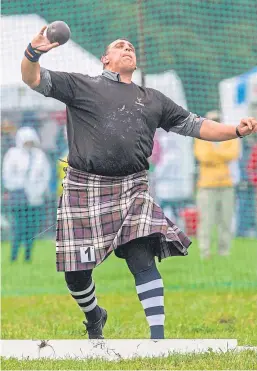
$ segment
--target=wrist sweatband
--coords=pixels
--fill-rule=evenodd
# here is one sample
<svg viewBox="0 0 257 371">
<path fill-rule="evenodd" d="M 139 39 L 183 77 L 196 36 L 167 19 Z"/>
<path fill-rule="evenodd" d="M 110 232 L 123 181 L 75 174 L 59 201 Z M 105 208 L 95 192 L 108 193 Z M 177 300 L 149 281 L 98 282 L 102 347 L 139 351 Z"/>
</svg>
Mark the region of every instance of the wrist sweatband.
<svg viewBox="0 0 257 371">
<path fill-rule="evenodd" d="M 37 49 L 32 47 L 31 44 L 32 43 L 29 43 L 24 53 L 24 54 L 29 61 L 34 62 L 38 62 L 38 61 L 40 57 L 44 52 L 40 51 L 37 51 Z"/>
<path fill-rule="evenodd" d="M 244 137 L 240 134 L 240 133 L 238 129 L 238 127 L 236 127 L 236 133 L 237 137 L 242 138 Z"/>
</svg>

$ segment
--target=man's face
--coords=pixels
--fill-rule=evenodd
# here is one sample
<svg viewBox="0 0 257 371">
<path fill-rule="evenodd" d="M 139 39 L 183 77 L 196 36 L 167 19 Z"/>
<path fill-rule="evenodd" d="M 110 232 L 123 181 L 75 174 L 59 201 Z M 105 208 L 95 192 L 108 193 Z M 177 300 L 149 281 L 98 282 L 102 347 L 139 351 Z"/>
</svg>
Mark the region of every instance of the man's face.
<svg viewBox="0 0 257 371">
<path fill-rule="evenodd" d="M 118 39 L 113 42 L 108 46 L 106 54 L 102 59 L 102 61 L 107 67 L 109 69 L 114 72 L 133 72 L 136 68 L 136 58 L 135 49 L 133 45 L 129 41 Z"/>
</svg>

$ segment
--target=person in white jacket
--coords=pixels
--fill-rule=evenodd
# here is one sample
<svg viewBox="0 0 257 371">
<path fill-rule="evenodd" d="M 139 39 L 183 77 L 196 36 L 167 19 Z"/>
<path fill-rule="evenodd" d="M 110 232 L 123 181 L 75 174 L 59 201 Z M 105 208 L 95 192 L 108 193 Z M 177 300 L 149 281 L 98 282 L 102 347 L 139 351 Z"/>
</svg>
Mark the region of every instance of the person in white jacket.
<svg viewBox="0 0 257 371">
<path fill-rule="evenodd" d="M 44 212 L 44 208 L 45 194 L 48 189 L 51 173 L 50 164 L 44 151 L 39 148 L 40 144 L 40 140 L 35 130 L 30 127 L 22 127 L 17 131 L 16 138 L 16 146 L 9 148 L 3 159 L 2 172 L 4 189 L 8 192 L 9 206 L 14 221 L 11 259 L 14 262 L 17 258 L 19 248 L 23 242 L 25 246 L 25 260 L 29 261 L 31 258 L 31 253 L 35 236 L 38 233 Z"/>
</svg>

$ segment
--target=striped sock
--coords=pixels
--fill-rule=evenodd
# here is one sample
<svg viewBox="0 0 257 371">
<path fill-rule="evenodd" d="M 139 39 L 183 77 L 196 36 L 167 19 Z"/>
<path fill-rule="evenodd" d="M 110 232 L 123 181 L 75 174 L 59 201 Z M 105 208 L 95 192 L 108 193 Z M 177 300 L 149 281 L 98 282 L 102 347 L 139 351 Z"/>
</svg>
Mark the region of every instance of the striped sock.
<svg viewBox="0 0 257 371">
<path fill-rule="evenodd" d="M 151 333 L 151 339 L 164 339 L 164 323 L 165 319 L 164 308 L 164 303 L 163 282 L 155 265 L 149 270 L 149 271 L 141 272 L 139 278 L 135 275 L 137 293 L 145 312 L 146 318 L 149 324 Z M 148 273 L 146 276 L 148 275 L 150 270 L 154 270 L 155 268 L 160 278 L 154 279 L 147 282 L 142 283 L 142 279 L 145 272 Z"/>
<path fill-rule="evenodd" d="M 80 308 L 85 314 L 86 317 L 89 322 L 96 322 L 100 319 L 101 315 L 101 312 L 98 305 L 97 304 L 97 299 L 95 295 L 95 286 L 94 282 L 91 277 L 90 277 L 85 286 L 85 283 L 84 285 L 84 289 L 80 291 L 76 291 L 70 290 L 69 286 L 68 288 L 71 295 L 75 300 L 78 304 Z"/>
</svg>

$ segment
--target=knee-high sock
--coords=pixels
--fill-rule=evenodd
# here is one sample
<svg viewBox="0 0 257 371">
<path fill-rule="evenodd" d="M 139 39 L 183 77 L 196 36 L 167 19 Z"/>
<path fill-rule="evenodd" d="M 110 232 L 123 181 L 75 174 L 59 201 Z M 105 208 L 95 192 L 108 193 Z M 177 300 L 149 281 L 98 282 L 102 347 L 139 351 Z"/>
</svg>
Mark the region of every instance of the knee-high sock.
<svg viewBox="0 0 257 371">
<path fill-rule="evenodd" d="M 77 303 L 82 311 L 84 312 L 86 317 L 89 322 L 97 322 L 101 316 L 101 312 L 97 303 L 97 299 L 95 295 L 95 286 L 94 282 L 92 278 L 92 271 L 77 271 L 75 272 L 65 272 L 65 279 L 70 293 Z"/>
<path fill-rule="evenodd" d="M 163 282 L 155 264 L 155 262 L 149 269 L 136 274 L 134 274 L 137 293 L 145 312 L 146 318 L 150 327 L 151 335 L 151 339 L 164 339 L 164 323 L 165 319 L 164 308 L 164 303 Z"/>
</svg>

